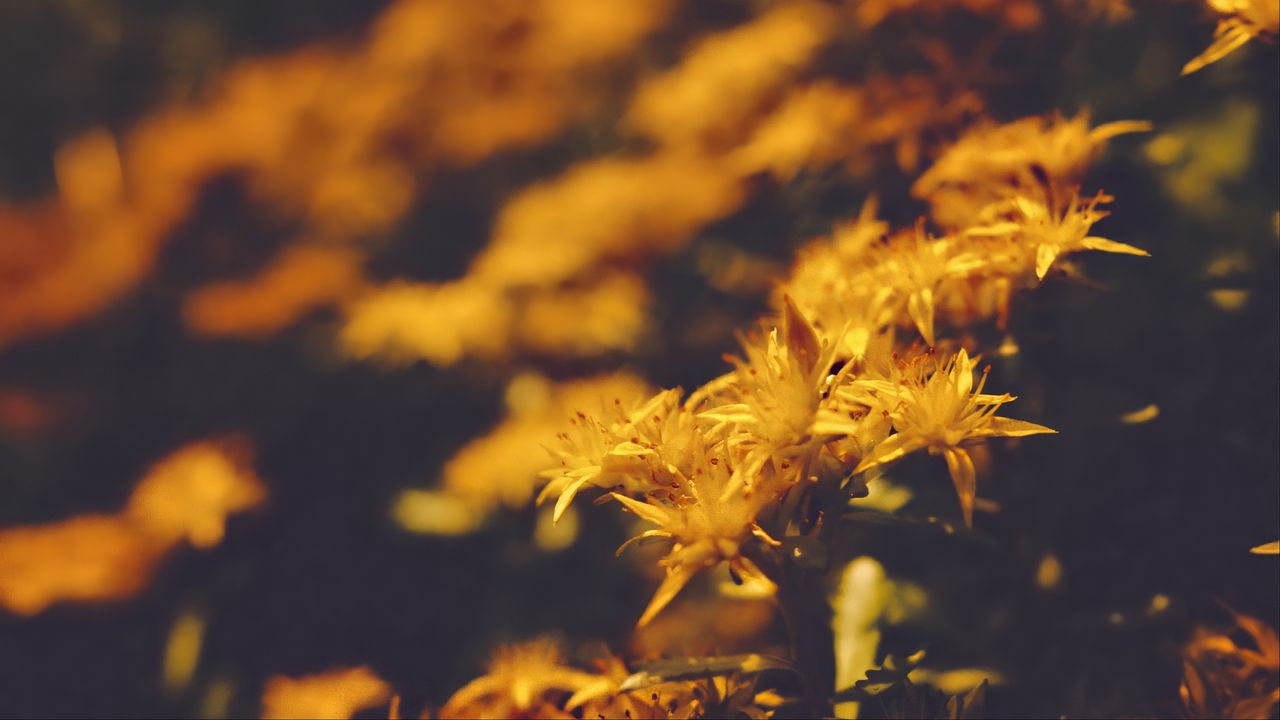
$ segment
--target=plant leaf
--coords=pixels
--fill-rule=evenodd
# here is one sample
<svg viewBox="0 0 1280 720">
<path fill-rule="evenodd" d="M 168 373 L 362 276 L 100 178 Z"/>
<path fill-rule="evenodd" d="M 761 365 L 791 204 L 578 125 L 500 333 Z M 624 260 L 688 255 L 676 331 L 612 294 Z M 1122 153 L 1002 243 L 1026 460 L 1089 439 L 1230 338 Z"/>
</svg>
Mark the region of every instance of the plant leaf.
<svg viewBox="0 0 1280 720">
<path fill-rule="evenodd" d="M 627 692 L 662 683 L 735 674 L 748 675 L 773 670 L 796 671 L 787 660 L 777 657 L 752 653 L 738 655 L 703 657 L 686 657 L 665 659 L 642 665 L 638 671 L 627 677 L 619 687 L 619 692 Z"/>
</svg>

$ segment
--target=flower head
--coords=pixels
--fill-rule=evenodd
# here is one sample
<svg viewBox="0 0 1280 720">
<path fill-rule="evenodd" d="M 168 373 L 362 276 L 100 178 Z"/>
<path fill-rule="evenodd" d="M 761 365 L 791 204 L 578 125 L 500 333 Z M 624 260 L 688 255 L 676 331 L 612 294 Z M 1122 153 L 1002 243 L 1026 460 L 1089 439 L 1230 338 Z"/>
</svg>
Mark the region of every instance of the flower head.
<svg viewBox="0 0 1280 720">
<path fill-rule="evenodd" d="M 1034 264 L 1036 279 L 1042 280 L 1057 259 L 1062 255 L 1083 250 L 1096 250 L 1105 252 L 1143 256 L 1149 256 L 1149 252 L 1133 246 L 1089 234 L 1093 224 L 1108 214 L 1097 206 L 1112 201 L 1109 196 L 1100 193 L 1085 202 L 1074 195 L 1059 207 L 1055 207 L 1053 201 L 1042 202 L 1020 194 L 1003 203 L 991 206 L 984 212 L 984 216 L 1001 218 L 996 222 L 967 230 L 969 236 L 1005 236 L 1014 241 L 1014 247 L 1019 247 Z"/>
<path fill-rule="evenodd" d="M 743 544 L 755 536 L 773 542 L 754 522 L 762 509 L 776 500 L 778 495 L 767 492 L 726 492 L 734 487 L 735 470 L 724 455 L 725 443 L 712 441 L 699 431 L 694 432 L 681 466 L 667 464 L 662 474 L 653 472 L 654 484 L 640 499 L 614 492 L 613 497 L 640 518 L 656 526 L 629 540 L 618 551 L 637 540 L 658 537 L 671 540 L 670 551 L 661 561 L 667 575 L 637 624 L 643 626 L 667 605 L 698 572 L 726 561 L 740 576 L 761 579 L 765 576 L 741 551 Z M 655 452 L 650 461 L 659 462 L 660 453 Z"/>
<path fill-rule="evenodd" d="M 1069 120 L 1057 116 L 1031 117 L 1002 125 L 980 124 L 960 138 L 913 185 L 911 193 L 930 202 L 932 219 L 943 228 L 958 230 L 972 226 L 984 208 L 1019 195 L 1027 195 L 1052 205 L 1051 197 L 1068 197 L 1080 183 L 1085 171 L 1113 136 L 1150 129 L 1148 122 L 1120 120 L 1090 129 L 1087 113 L 1082 113 Z"/>
<path fill-rule="evenodd" d="M 452 695 L 440 712 L 440 718 L 571 718 L 548 694 L 558 692 L 576 693 L 600 684 L 601 677 L 566 666 L 555 643 L 546 639 L 537 639 L 526 643 L 499 648 L 491 661 L 486 674 L 468 683 Z"/>
<path fill-rule="evenodd" d="M 972 459 L 963 446 L 992 437 L 1018 437 L 1056 431 L 1036 424 L 994 415 L 1000 406 L 1016 398 L 1007 394 L 997 395 L 984 394 L 985 372 L 975 388 L 973 381 L 974 363 L 963 349 L 941 365 L 926 356 L 904 366 L 897 382 L 870 380 L 861 382 L 867 389 L 895 400 L 896 404 L 890 414 L 895 432 L 873 449 L 859 464 L 856 473 L 893 462 L 916 450 L 925 449 L 931 454 L 943 454 L 959 497 L 966 525 L 972 526 L 972 512 L 976 489 L 976 472 Z"/>
<path fill-rule="evenodd" d="M 724 492 L 724 497 L 743 489 L 750 493 L 764 476 L 776 479 L 785 486 L 803 479 L 803 467 L 807 459 L 822 443 L 823 437 L 814 433 L 814 425 L 826 392 L 852 367 L 847 363 L 833 375 L 838 342 L 821 342 L 813 326 L 790 299 L 786 297 L 781 326 L 773 328 L 765 337 L 743 340 L 746 359 L 729 358 L 738 368 L 723 378 L 711 399 L 722 401 L 699 414 L 699 419 L 712 422 L 711 435 L 724 441 L 730 452 L 741 457 Z"/>
</svg>

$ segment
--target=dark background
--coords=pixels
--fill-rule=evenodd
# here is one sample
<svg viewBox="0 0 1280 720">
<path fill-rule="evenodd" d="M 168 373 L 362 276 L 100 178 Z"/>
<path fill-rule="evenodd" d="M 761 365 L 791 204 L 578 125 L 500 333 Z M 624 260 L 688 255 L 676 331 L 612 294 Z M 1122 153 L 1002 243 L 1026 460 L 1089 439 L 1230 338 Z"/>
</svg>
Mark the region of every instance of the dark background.
<svg viewBox="0 0 1280 720">
<path fill-rule="evenodd" d="M 726 242 L 779 259 L 856 208 L 872 188 L 832 172 L 764 187 L 743 211 L 705 230 L 687 252 L 657 262 L 650 274 L 661 331 L 635 355 L 569 362 L 540 357 L 439 369 L 422 364 L 399 369 L 337 361 L 325 347 L 326 317 L 315 317 L 264 342 L 196 340 L 183 329 L 176 307 L 182 291 L 206 279 L 210 242 L 243 237 L 242 272 L 250 273 L 279 229 L 257 214 L 233 178 L 208 186 L 199 209 L 171 238 L 157 272 L 106 311 L 63 332 L 0 349 L 0 381 L 72 398 L 75 411 L 49 434 L 0 435 L 0 527 L 118 508 L 150 462 L 189 440 L 236 430 L 251 436 L 272 497 L 265 507 L 232 519 L 224 543 L 210 552 L 175 552 L 144 592 L 129 601 L 94 607 L 59 605 L 29 620 L 0 612 L 0 716 L 196 716 L 210 680 L 233 682 L 232 713 L 254 716 L 265 678 L 367 663 L 399 690 L 409 711 L 439 703 L 481 670 L 493 645 L 554 630 L 570 640 L 602 639 L 620 648 L 653 587 L 611 554 L 622 534 L 611 513 L 584 511 L 584 534 L 572 548 L 552 555 L 532 548 L 533 512 L 504 512 L 478 534 L 453 540 L 409 535 L 390 524 L 387 508 L 401 488 L 427 485 L 445 459 L 500 418 L 503 383 L 523 366 L 561 377 L 626 365 L 660 385 L 695 385 L 721 372 L 720 354 L 735 347 L 732 332 L 764 309 L 763 300 L 719 294 L 689 269 L 699 242 Z M 1174 201 L 1142 151 L 1146 137 L 1121 137 L 1089 176 L 1086 192 L 1102 187 L 1118 198 L 1101 234 L 1150 250 L 1154 257 L 1091 256 L 1082 262 L 1098 286 L 1052 282 L 1018 302 L 1012 327 L 1023 351 L 1014 361 L 995 360 L 993 384 L 1020 396 L 1010 415 L 1049 424 L 1062 434 L 995 450 L 999 472 L 983 478 L 982 495 L 1000 502 L 1003 512 L 977 516 L 981 542 L 893 530 L 868 532 L 864 542 L 894 576 L 919 582 L 932 596 L 927 616 L 886 634 L 881 651 L 903 653 L 926 644 L 940 666 L 982 665 L 1002 670 L 1008 683 L 991 693 L 993 716 L 1091 717 L 1176 715 L 1180 648 L 1196 624 L 1228 621 L 1219 601 L 1274 624 L 1280 609 L 1280 563 L 1246 549 L 1279 537 L 1280 467 L 1277 195 L 1280 190 L 1277 50 L 1257 41 L 1208 70 L 1180 79 L 1178 69 L 1210 42 L 1212 23 L 1196 4 L 1141 3 L 1128 24 L 1080 28 L 1054 20 L 1042 31 L 1003 39 L 981 88 L 996 119 L 1090 107 L 1097 122 L 1143 117 L 1159 128 L 1216 117 L 1227 103 L 1245 100 L 1261 112 L 1248 171 L 1222 187 L 1230 207 L 1210 214 Z M 142 3 L 13 0 L 0 5 L 0 199 L 37 198 L 53 190 L 51 156 L 57 144 L 94 125 L 123 130 L 178 87 L 197 88 L 235 61 L 316 40 L 357 37 L 378 4 L 303 0 Z M 536 178 L 564 163 L 545 151 L 504 152 L 474 169 L 433 181 L 373 269 L 437 280 L 485 244 L 491 215 L 504 198 L 491 190 L 496 178 Z M 159 678 L 163 647 L 174 618 L 185 608 L 200 608 L 209 623 L 196 681 L 181 695 L 166 694 Z M 908 22 L 890 22 L 877 35 L 831 51 L 829 72 L 855 77 L 918 31 Z M 930 457 L 904 463 L 900 477 L 918 493 L 907 516 L 952 513 L 953 495 Z M 744 6 L 710 1 L 685 10 L 654 42 L 668 48 L 741 18 Z M 886 175 L 875 184 L 889 220 L 909 223 L 922 209 L 905 195 L 909 177 Z M 1205 262 L 1228 247 L 1246 253 L 1252 267 L 1227 279 L 1206 279 Z M 957 48 L 992 31 L 983 21 L 956 17 L 939 31 Z M 1064 581 L 1053 593 L 1037 590 L 1034 572 L 1046 552 L 1061 559 Z M 1249 291 L 1247 305 L 1233 313 L 1214 306 L 1205 293 L 1221 286 Z M 1126 426 L 1117 417 L 1153 402 L 1161 409 L 1154 422 Z M 1166 613 L 1144 613 L 1156 592 L 1173 599 Z M 716 317 L 714 337 L 688 340 Z M 574 153 L 572 137 L 550 146 Z"/>
</svg>

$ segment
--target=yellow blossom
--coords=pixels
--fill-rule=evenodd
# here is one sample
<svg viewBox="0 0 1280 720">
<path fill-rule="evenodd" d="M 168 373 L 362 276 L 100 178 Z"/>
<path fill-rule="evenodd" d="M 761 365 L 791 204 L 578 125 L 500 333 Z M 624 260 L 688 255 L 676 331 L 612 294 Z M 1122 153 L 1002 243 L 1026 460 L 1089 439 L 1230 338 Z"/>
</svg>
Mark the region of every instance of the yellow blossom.
<svg viewBox="0 0 1280 720">
<path fill-rule="evenodd" d="M 552 698 L 553 693 L 562 692 L 575 693 L 602 685 L 601 677 L 565 665 L 557 646 L 551 640 L 540 639 L 498 649 L 485 675 L 473 680 L 455 692 L 440 711 L 440 718 L 571 718 L 570 714 L 562 710 Z"/>
<path fill-rule="evenodd" d="M 385 702 L 390 693 L 390 686 L 365 666 L 331 671 L 314 675 L 295 678 L 276 676 L 267 679 L 262 698 L 262 717 L 267 720 L 305 717 L 342 719 L 351 718 L 356 712 Z"/>
<path fill-rule="evenodd" d="M 1096 209 L 1098 205 L 1110 201 L 1110 197 L 1100 193 L 1087 202 L 1074 198 L 1058 211 L 1041 202 L 1019 194 L 1002 207 L 992 207 L 1004 220 L 990 225 L 969 229 L 968 235 L 1009 236 L 1029 252 L 1034 264 L 1036 278 L 1042 280 L 1059 256 L 1081 250 L 1096 250 L 1105 252 L 1143 256 L 1149 256 L 1148 252 L 1130 245 L 1088 234 L 1093 224 L 1107 215 L 1105 211 Z"/>
<path fill-rule="evenodd" d="M 986 378 L 985 370 L 976 388 L 973 384 L 974 363 L 963 349 L 945 363 L 936 364 L 929 358 L 918 359 L 897 383 L 881 381 L 864 381 L 868 388 L 896 399 L 896 406 L 891 413 L 895 432 L 863 459 L 854 472 L 860 472 L 893 462 L 916 450 L 925 449 L 931 454 L 943 454 L 959 497 L 966 525 L 972 526 L 972 513 L 976 491 L 976 472 L 973 461 L 963 445 L 991 437 L 1017 437 L 1057 431 L 1035 424 L 994 415 L 1000 406 L 1015 399 L 1008 394 L 992 395 L 982 393 Z"/>
<path fill-rule="evenodd" d="M 1067 197 L 1074 193 L 1085 171 L 1113 136 L 1150 129 L 1148 123 L 1137 121 L 1112 122 L 1090 129 L 1087 112 L 1068 119 L 1056 116 L 1026 118 L 1000 125 L 981 124 L 962 135 L 912 186 L 913 195 L 927 200 L 931 207 L 931 217 L 940 226 L 953 230 L 968 228 L 986 207 L 1019 195 L 1029 195 L 1052 206 L 1054 197 Z"/>
<path fill-rule="evenodd" d="M 699 414 L 699 418 L 713 421 L 712 435 L 724 438 L 731 451 L 742 455 L 724 492 L 726 496 L 744 488 L 751 489 L 768 462 L 773 472 L 792 482 L 800 481 L 806 459 L 823 441 L 814 428 L 821 402 L 829 386 L 847 373 L 852 366 L 847 362 L 834 376 L 831 372 L 838 347 L 837 343 L 820 341 L 812 325 L 788 298 L 785 303 L 781 326 L 755 341 L 744 340 L 745 360 L 730 358 L 738 368 L 720 382 L 726 389 L 714 399 L 728 398 L 731 402 L 715 405 Z"/>
<path fill-rule="evenodd" d="M 588 416 L 577 417 L 577 433 L 563 436 L 562 465 L 543 494 L 544 498 L 557 492 L 556 518 L 563 512 L 578 491 L 586 485 L 615 486 L 621 491 L 609 495 L 641 518 L 657 526 L 629 540 L 619 552 L 633 541 L 650 538 L 665 538 L 673 542 L 669 554 L 661 561 L 668 574 L 638 623 L 642 626 L 667 605 L 698 572 L 726 560 L 740 575 L 763 577 L 753 563 L 739 554 L 741 544 L 757 530 L 753 523 L 760 510 L 776 498 L 763 492 L 726 494 L 734 473 L 730 459 L 722 456 L 726 444 L 712 440 L 695 427 L 694 413 L 678 405 L 679 390 L 663 392 L 608 427 Z"/>
</svg>

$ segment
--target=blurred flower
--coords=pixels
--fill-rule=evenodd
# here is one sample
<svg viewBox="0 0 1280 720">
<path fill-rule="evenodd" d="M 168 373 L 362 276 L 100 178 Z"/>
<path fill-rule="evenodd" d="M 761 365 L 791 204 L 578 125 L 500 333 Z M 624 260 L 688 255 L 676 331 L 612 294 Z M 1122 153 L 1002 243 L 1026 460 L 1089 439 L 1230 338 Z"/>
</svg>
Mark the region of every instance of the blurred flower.
<svg viewBox="0 0 1280 720">
<path fill-rule="evenodd" d="M 1026 118 L 1006 124 L 982 123 L 968 131 L 942 154 L 938 159 L 912 186 L 912 194 L 928 201 L 932 220 L 945 229 L 960 230 L 973 226 L 987 207 L 1020 195 L 1028 197 L 1050 207 L 1058 207 L 1058 200 L 1074 196 L 1086 170 L 1101 152 L 1109 139 L 1121 134 L 1147 130 L 1151 125 L 1140 121 L 1124 121 L 1109 123 L 1090 129 L 1087 112 L 1070 119 L 1055 116 Z"/>
<path fill-rule="evenodd" d="M 910 14 L 917 16 L 924 14 L 942 14 L 948 10 L 961 10 L 976 14 L 993 16 L 1008 27 L 1015 29 L 1027 29 L 1039 25 L 1043 14 L 1034 0 L 846 0 L 846 4 L 852 8 L 861 25 L 869 30 L 894 14 Z"/>
<path fill-rule="evenodd" d="M 140 591 L 149 580 L 154 566 L 170 547 L 170 542 L 160 541 L 121 516 L 83 515 L 66 520 L 40 525 L 0 530 L 0 603 L 13 612 L 27 616 L 38 614 L 57 601 L 99 602 L 126 598 Z"/>
<path fill-rule="evenodd" d="M 1229 634 L 1198 628 L 1192 640 L 1183 651 L 1184 674 L 1180 690 L 1184 705 L 1192 718 L 1224 718 L 1232 720 L 1249 720 L 1273 716 L 1280 701 L 1280 640 L 1273 629 L 1259 619 L 1233 612 L 1236 627 L 1248 642 L 1238 642 Z"/>
<path fill-rule="evenodd" d="M 200 334 L 259 338 L 272 335 L 312 310 L 325 307 L 354 295 L 364 284 L 360 254 L 349 248 L 334 248 L 299 244 L 287 248 L 256 276 L 246 281 L 230 280 L 215 281 L 192 292 L 185 301 L 183 311 L 187 326 Z"/>
<path fill-rule="evenodd" d="M 348 720 L 358 712 L 385 703 L 391 693 L 391 687 L 366 667 L 355 667 L 294 678 L 283 676 L 274 676 L 268 679 L 264 687 L 262 699 L 262 720 L 287 720 L 291 718 L 306 718 Z"/>
<path fill-rule="evenodd" d="M 989 206 L 982 214 L 989 224 L 976 226 L 965 232 L 970 236 L 1004 237 L 1012 240 L 1015 245 L 1025 249 L 1028 259 L 1034 258 L 1034 272 L 1037 280 L 1042 280 L 1054 263 L 1061 255 L 1082 250 L 1091 250 L 1148 257 L 1148 252 L 1136 247 L 1089 234 L 1093 224 L 1107 215 L 1105 211 L 1097 210 L 1099 204 L 1112 201 L 1109 196 L 1100 193 L 1087 202 L 1074 197 L 1066 201 L 1061 208 L 1051 207 L 1022 195 L 1014 196 L 1005 206 L 997 205 Z"/>
<path fill-rule="evenodd" d="M 223 538 L 225 521 L 229 515 L 254 507 L 266 498 L 266 489 L 248 467 L 249 448 L 245 442 L 237 439 L 233 441 L 193 443 L 170 455 L 154 465 L 136 486 L 123 513 L 139 527 L 159 537 L 188 541 L 195 547 L 206 549 L 218 545 Z"/>
<path fill-rule="evenodd" d="M 647 296 L 637 279 L 644 265 L 657 255 L 674 253 L 689 243 L 698 229 L 737 210 L 746 202 L 760 172 L 785 182 L 804 171 L 843 162 L 850 168 L 869 166 L 877 148 L 895 146 L 902 167 L 914 167 L 927 131 L 952 125 L 981 104 L 972 93 L 948 92 L 926 75 L 876 76 L 859 85 L 797 80 L 839 28 L 839 14 L 818 3 L 798 2 L 773 5 L 752 20 L 699 39 L 672 68 L 640 79 L 621 122 L 622 129 L 651 142 L 649 151 L 593 157 L 515 193 L 497 214 L 491 239 L 459 281 L 416 294 L 414 312 L 381 312 L 378 292 L 350 302 L 341 343 L 350 355 L 423 358 L 437 365 L 519 351 L 591 354 L 633 347 L 644 328 Z M 460 305 L 476 314 L 459 322 Z"/>
<path fill-rule="evenodd" d="M 394 282 L 372 290 L 351 301 L 345 309 L 346 318 L 338 339 L 348 354 L 360 358 L 378 356 L 394 361 L 411 361 L 422 359 L 441 365 L 453 364 L 465 356 L 496 357 L 505 349 L 513 310 L 500 295 L 495 295 L 482 285 L 464 280 L 440 285 L 420 283 Z"/>
<path fill-rule="evenodd" d="M 176 545 L 185 540 L 204 550 L 221 542 L 227 516 L 255 506 L 264 499 L 267 491 L 247 467 L 247 448 L 239 441 L 207 441 L 190 444 L 156 463 L 138 483 L 124 511 L 115 515 L 84 515 L 54 523 L 0 530 L 0 604 L 19 614 L 34 615 L 57 601 L 100 602 L 128 597 L 144 588 L 158 562 Z"/>
<path fill-rule="evenodd" d="M 1009 395 L 989 395 L 982 392 L 986 379 L 985 371 L 976 388 L 973 384 L 974 364 L 962 348 L 955 356 L 940 365 L 930 357 L 920 357 L 905 366 L 902 377 L 895 383 L 882 381 L 863 381 L 872 391 L 894 399 L 896 404 L 891 411 L 895 433 L 879 444 L 860 463 L 855 473 L 893 462 L 919 449 L 944 456 L 959 498 L 966 525 L 971 526 L 976 487 L 976 472 L 973 461 L 963 445 L 993 437 L 1019 437 L 1056 431 L 1030 422 L 995 416 L 1000 406 L 1015 399 Z"/>
<path fill-rule="evenodd" d="M 401 495 L 393 514 L 402 529 L 437 534 L 460 534 L 472 531 L 491 513 L 501 507 L 518 508 L 527 505 L 535 494 L 541 472 L 548 463 L 548 448 L 555 446 L 558 434 L 575 426 L 569 421 L 582 411 L 601 412 L 609 405 L 629 406 L 647 397 L 652 391 L 642 379 L 630 373 L 621 372 L 556 383 L 530 372 L 513 378 L 507 389 L 507 416 L 486 434 L 467 443 L 444 464 L 439 485 L 435 490 L 413 490 Z"/>
<path fill-rule="evenodd" d="M 521 644 L 502 647 L 495 652 L 486 674 L 468 683 L 454 693 L 440 710 L 439 717 L 446 720 L 453 718 L 489 718 L 500 719 L 533 718 L 569 718 L 574 717 L 560 707 L 561 693 L 573 694 L 598 688 L 608 689 L 608 682 L 598 676 L 566 666 L 555 643 L 545 638 Z"/>
<path fill-rule="evenodd" d="M 835 12 L 823 3 L 804 1 L 775 4 L 748 23 L 701 39 L 685 53 L 678 66 L 645 81 L 634 95 L 623 124 L 671 149 L 715 154 L 742 141 L 746 120 L 759 115 L 763 105 L 811 62 L 813 56 L 832 36 L 837 27 Z"/>
<path fill-rule="evenodd" d="M 584 70 L 625 55 L 667 16 L 669 2 L 538 0 L 522 3 L 488 0 L 460 4 L 445 0 L 396 0 L 380 14 L 363 40 L 351 46 L 317 43 L 280 56 L 244 61 L 224 73 L 202 103 L 158 108 L 118 137 L 96 129 L 65 143 L 55 155 L 58 196 L 24 206 L 0 206 L 0 271 L 8 280 L 6 304 L 0 306 L 0 343 L 67 325 L 95 313 L 148 274 L 172 231 L 196 206 L 203 186 L 230 173 L 244 179 L 253 198 L 302 225 L 299 244 L 350 245 L 357 261 L 368 252 L 357 242 L 398 222 L 438 165 L 467 167 L 503 149 L 537 143 L 592 110 L 586 88 L 599 80 Z M 315 308 L 344 298 L 360 275 L 358 261 L 323 266 L 334 285 L 304 279 L 298 255 L 287 252 L 252 287 L 233 285 L 198 291 L 186 315 L 200 332 L 262 336 Z M 249 298 L 268 301 L 253 318 Z"/>
</svg>

